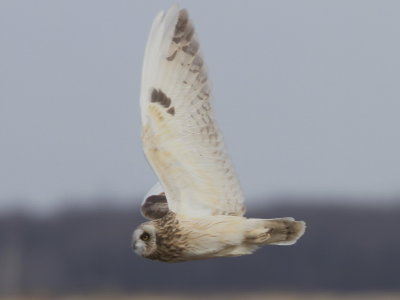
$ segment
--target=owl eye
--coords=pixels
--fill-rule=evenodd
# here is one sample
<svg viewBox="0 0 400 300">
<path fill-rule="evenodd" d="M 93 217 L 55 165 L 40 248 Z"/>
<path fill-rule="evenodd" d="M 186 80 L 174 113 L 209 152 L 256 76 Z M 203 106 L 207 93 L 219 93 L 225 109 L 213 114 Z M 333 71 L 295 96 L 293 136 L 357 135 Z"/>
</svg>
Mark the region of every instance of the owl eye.
<svg viewBox="0 0 400 300">
<path fill-rule="evenodd" d="M 146 241 L 150 239 L 150 235 L 146 232 L 144 232 L 140 237 L 141 240 Z"/>
</svg>

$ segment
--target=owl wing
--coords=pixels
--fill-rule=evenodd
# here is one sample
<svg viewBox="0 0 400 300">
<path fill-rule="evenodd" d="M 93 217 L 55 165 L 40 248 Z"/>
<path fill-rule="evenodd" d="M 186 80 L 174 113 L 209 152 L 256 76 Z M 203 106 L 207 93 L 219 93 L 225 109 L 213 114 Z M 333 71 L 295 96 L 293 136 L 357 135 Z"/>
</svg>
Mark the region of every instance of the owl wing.
<svg viewBox="0 0 400 300">
<path fill-rule="evenodd" d="M 142 202 L 141 208 L 141 212 L 144 217 L 151 220 L 158 219 L 162 217 L 168 213 L 169 209 L 166 197 L 161 185 L 158 181 L 149 191 L 144 198 Z"/>
<path fill-rule="evenodd" d="M 186 10 L 180 10 L 177 6 L 173 6 L 166 13 L 160 12 L 153 22 L 145 50 L 140 101 L 142 125 L 142 141 L 145 154 L 150 164 L 159 178 L 168 202 L 169 209 L 177 213 L 193 216 L 216 215 L 220 214 L 235 215 L 243 215 L 245 211 L 242 192 L 230 160 L 228 156 L 220 133 L 214 121 L 210 100 L 210 86 L 194 29 Z"/>
</svg>

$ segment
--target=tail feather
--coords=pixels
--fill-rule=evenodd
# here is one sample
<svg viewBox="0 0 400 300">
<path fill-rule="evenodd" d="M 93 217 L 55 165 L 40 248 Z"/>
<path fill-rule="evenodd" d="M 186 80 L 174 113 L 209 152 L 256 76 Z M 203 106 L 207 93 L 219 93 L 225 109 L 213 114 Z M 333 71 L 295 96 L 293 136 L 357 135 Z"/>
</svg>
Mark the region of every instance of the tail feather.
<svg viewBox="0 0 400 300">
<path fill-rule="evenodd" d="M 252 243 L 263 245 L 290 245 L 295 244 L 298 239 L 304 234 L 306 226 L 304 221 L 296 221 L 292 218 L 279 218 L 277 219 L 249 219 L 253 221 L 258 221 L 258 226 L 256 229 L 249 231 L 248 237 L 248 241 Z"/>
</svg>

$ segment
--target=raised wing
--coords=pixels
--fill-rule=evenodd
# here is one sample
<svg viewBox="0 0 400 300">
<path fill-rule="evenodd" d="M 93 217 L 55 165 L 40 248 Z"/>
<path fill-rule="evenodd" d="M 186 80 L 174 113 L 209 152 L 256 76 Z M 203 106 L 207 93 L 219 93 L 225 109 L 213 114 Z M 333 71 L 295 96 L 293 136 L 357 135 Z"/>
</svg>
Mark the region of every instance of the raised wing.
<svg viewBox="0 0 400 300">
<path fill-rule="evenodd" d="M 153 23 L 146 47 L 143 67 L 141 96 L 142 138 L 144 150 L 148 160 L 161 182 L 171 210 L 177 213 L 194 216 L 226 214 L 231 215 L 244 215 L 243 198 L 239 183 L 223 143 L 221 135 L 214 122 L 210 100 L 210 87 L 193 26 L 190 21 L 186 10 L 181 10 L 175 5 L 165 13 L 160 11 Z"/>
</svg>

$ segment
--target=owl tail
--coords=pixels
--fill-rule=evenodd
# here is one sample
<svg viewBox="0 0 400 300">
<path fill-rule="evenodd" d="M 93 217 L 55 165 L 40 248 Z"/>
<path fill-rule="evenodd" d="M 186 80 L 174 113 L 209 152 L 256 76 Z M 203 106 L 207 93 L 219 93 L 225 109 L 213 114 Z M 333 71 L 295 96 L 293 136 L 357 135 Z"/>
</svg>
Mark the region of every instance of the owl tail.
<svg viewBox="0 0 400 300">
<path fill-rule="evenodd" d="M 259 245 L 292 245 L 304 234 L 306 226 L 304 221 L 296 221 L 292 218 L 279 218 L 277 219 L 248 219 L 249 230 L 247 231 L 246 238 L 246 242 Z"/>
</svg>

